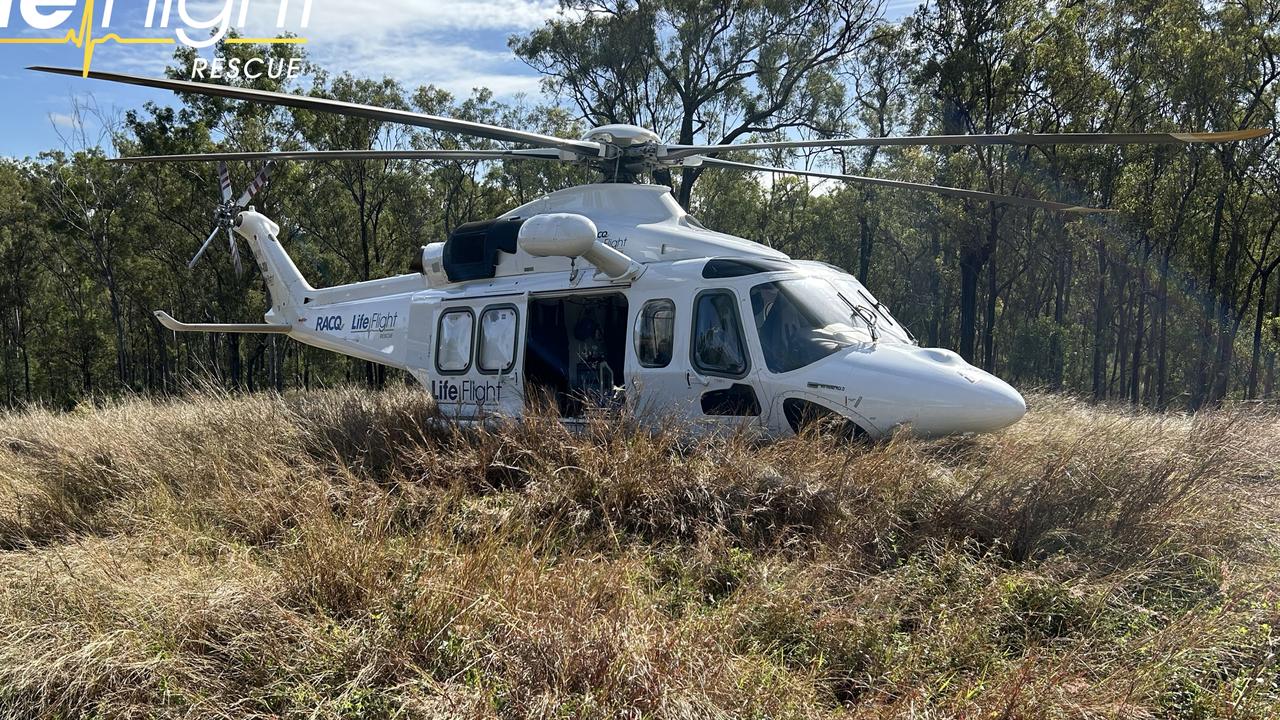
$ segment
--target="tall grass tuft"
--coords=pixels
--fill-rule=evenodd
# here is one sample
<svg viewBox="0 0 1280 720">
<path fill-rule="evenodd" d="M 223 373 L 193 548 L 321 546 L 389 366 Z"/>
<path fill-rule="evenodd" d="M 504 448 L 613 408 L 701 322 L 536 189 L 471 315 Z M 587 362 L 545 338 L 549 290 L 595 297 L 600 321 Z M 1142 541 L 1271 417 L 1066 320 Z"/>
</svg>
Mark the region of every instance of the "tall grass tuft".
<svg viewBox="0 0 1280 720">
<path fill-rule="evenodd" d="M 744 433 L 693 441 L 674 427 L 645 432 L 626 417 L 601 417 L 572 432 L 545 412 L 468 431 L 442 421 L 425 395 L 408 389 L 245 397 L 209 391 L 184 401 L 130 400 L 70 415 L 33 411 L 0 416 L 0 717 L 750 717 L 1267 718 L 1280 716 L 1280 504 L 1280 415 L 1251 407 L 1188 416 L 1150 414 L 1041 395 L 1025 421 L 999 434 L 923 441 L 900 435 L 876 444 L 844 444 L 816 434 L 766 444 Z"/>
</svg>

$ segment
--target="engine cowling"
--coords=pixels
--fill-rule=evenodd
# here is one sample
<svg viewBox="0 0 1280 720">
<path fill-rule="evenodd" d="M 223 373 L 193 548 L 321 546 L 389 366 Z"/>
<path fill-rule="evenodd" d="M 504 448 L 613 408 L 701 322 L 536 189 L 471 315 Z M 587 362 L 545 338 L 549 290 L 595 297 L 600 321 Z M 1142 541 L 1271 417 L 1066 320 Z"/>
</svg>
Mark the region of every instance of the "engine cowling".
<svg viewBox="0 0 1280 720">
<path fill-rule="evenodd" d="M 445 271 L 443 260 L 445 243 L 439 242 L 421 246 L 410 262 L 410 270 L 426 276 L 428 287 L 433 287 L 448 284 L 449 280 Z"/>
</svg>

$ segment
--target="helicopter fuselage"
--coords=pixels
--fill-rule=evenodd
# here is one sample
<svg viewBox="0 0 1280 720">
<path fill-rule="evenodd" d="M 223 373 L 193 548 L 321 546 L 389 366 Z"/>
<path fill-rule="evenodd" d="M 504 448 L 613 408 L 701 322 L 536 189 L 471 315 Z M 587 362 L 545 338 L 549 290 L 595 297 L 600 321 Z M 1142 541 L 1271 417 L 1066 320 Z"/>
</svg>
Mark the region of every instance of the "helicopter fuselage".
<svg viewBox="0 0 1280 720">
<path fill-rule="evenodd" d="M 812 419 L 834 419 L 856 434 L 880 438 L 905 425 L 922 436 L 994 430 L 1018 421 L 1027 409 L 1022 397 L 1003 380 L 972 366 L 948 349 L 922 348 L 858 280 L 829 264 L 792 259 L 763 245 L 702 228 L 659 186 L 600 184 L 558 191 L 507 213 L 469 247 L 425 247 L 419 273 L 318 290 L 306 283 L 278 242 L 276 225 L 250 209 L 237 219 L 237 231 L 250 243 L 273 298 L 266 326 L 306 344 L 405 370 L 430 391 L 444 414 L 465 422 L 521 414 L 534 402 L 551 402 L 567 421 L 579 420 L 602 408 L 627 408 L 640 418 L 663 423 L 677 420 L 704 432 L 747 425 L 773 437 L 794 433 Z M 608 274 L 580 257 L 530 254 L 529 219 L 540 216 L 589 220 L 597 251 L 603 243 L 631 266 Z M 519 233 L 520 243 L 502 246 L 503 233 Z"/>
</svg>

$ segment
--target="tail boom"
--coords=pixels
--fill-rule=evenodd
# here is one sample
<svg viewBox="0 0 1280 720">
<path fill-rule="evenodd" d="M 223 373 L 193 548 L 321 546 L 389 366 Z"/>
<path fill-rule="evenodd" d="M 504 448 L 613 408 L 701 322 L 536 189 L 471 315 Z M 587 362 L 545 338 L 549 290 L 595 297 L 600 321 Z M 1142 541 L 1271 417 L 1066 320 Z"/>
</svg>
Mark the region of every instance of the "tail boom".
<svg viewBox="0 0 1280 720">
<path fill-rule="evenodd" d="M 247 242 L 258 264 L 271 299 L 271 306 L 263 324 L 192 324 L 180 322 L 163 311 L 156 311 L 156 317 L 167 328 L 176 332 L 198 332 L 282 334 L 304 344 L 393 367 L 405 368 L 410 306 L 414 293 L 425 289 L 425 282 L 419 273 L 317 290 L 308 283 L 278 240 L 279 226 L 264 215 L 250 209 L 237 214 L 233 230 Z"/>
<path fill-rule="evenodd" d="M 264 215 L 250 209 L 237 214 L 233 230 L 248 242 L 261 271 L 272 301 L 272 308 L 268 315 L 273 324 L 293 324 L 310 294 L 316 290 L 308 283 L 278 240 L 279 226 Z"/>
</svg>

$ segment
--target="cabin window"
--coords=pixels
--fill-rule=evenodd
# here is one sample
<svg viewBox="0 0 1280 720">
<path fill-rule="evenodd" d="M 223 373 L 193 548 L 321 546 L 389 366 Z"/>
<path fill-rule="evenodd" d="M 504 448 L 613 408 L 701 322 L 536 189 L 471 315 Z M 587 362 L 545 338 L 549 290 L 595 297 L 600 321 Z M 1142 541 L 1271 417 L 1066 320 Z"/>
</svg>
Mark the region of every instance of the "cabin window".
<svg viewBox="0 0 1280 720">
<path fill-rule="evenodd" d="M 462 374 L 470 369 L 474 329 L 474 314 L 469 308 L 446 310 L 441 315 L 438 328 L 436 363 L 438 372 L 449 374 Z"/>
<path fill-rule="evenodd" d="M 673 352 L 675 321 L 675 305 L 671 299 L 649 300 L 642 308 L 637 318 L 634 343 L 638 360 L 641 366 L 648 368 L 665 368 L 671 361 Z"/>
<path fill-rule="evenodd" d="M 705 415 L 712 416 L 735 416 L 744 417 L 761 415 L 760 405 L 754 389 L 751 385 L 742 383 L 735 383 L 729 387 L 704 393 L 701 398 L 701 407 Z"/>
<path fill-rule="evenodd" d="M 708 374 L 736 378 L 746 376 L 749 366 L 737 306 L 736 296 L 729 290 L 714 290 L 700 293 L 695 300 L 693 347 L 692 360 L 695 368 Z"/>
<path fill-rule="evenodd" d="M 480 371 L 486 373 L 507 373 L 514 367 L 516 354 L 516 344 L 518 320 L 516 307 L 509 305 L 485 308 L 480 320 L 480 345 L 478 362 Z"/>
</svg>

